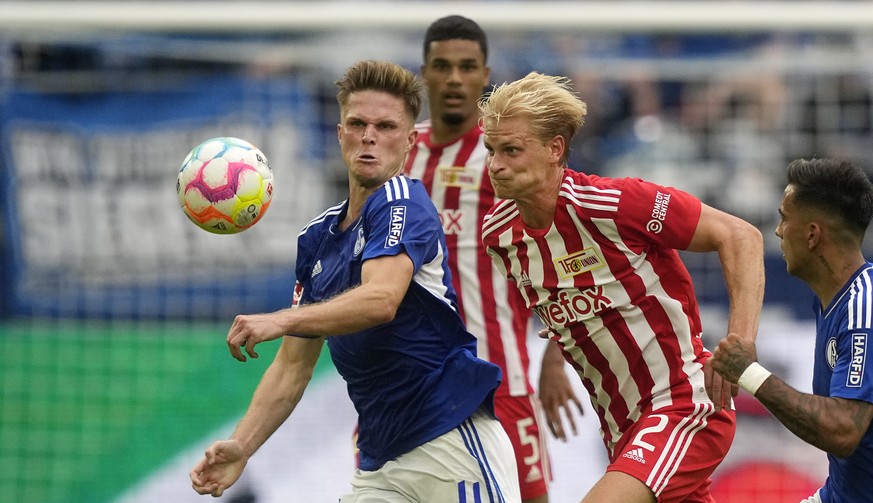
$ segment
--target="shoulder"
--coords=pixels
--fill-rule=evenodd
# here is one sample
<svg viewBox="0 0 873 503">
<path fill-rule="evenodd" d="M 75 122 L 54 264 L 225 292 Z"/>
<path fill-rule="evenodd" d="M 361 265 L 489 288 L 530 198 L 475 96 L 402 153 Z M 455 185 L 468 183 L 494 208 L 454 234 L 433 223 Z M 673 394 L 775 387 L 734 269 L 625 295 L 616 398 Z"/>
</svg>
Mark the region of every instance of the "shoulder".
<svg viewBox="0 0 873 503">
<path fill-rule="evenodd" d="M 615 179 L 566 170 L 559 194 L 559 197 L 566 200 L 573 205 L 583 207 L 590 210 L 616 211 L 626 183 L 629 179 Z"/>
<path fill-rule="evenodd" d="M 302 238 L 308 234 L 315 234 L 317 229 L 329 224 L 334 220 L 336 216 L 342 212 L 347 201 L 343 201 L 332 206 L 310 221 L 299 233 L 299 237 Z"/>
<path fill-rule="evenodd" d="M 387 181 L 370 195 L 363 210 L 365 214 L 379 213 L 388 208 L 399 206 L 433 208 L 433 205 L 424 186 L 419 180 L 410 178 L 405 175 L 397 175 Z"/>
<path fill-rule="evenodd" d="M 500 200 L 490 209 L 483 219 L 482 228 L 482 238 L 487 243 L 490 238 L 499 234 L 501 230 L 512 226 L 512 222 L 520 215 L 517 206 L 513 200 Z"/>
</svg>

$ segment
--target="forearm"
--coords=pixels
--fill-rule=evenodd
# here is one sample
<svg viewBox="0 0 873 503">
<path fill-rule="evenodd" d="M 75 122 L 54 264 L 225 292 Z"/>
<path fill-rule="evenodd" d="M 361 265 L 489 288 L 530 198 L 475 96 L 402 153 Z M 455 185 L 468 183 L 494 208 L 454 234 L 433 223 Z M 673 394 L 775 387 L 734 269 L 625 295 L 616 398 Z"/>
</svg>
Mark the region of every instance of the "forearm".
<svg viewBox="0 0 873 503">
<path fill-rule="evenodd" d="M 727 241 L 719 255 L 730 302 L 727 332 L 734 332 L 750 340 L 756 339 L 764 291 L 763 239 L 759 231 L 743 221 L 737 224 L 743 229 L 735 233 L 734 238 Z"/>
<path fill-rule="evenodd" d="M 300 306 L 296 308 L 283 311 L 283 326 L 289 334 L 321 336 L 332 336 L 349 334 L 391 321 L 394 317 L 399 303 L 391 292 L 373 285 L 362 285 L 324 302 Z"/>
<path fill-rule="evenodd" d="M 869 423 L 869 417 L 865 417 L 864 411 L 866 408 L 863 403 L 804 393 L 797 391 L 775 375 L 771 375 L 760 387 L 755 396 L 784 426 L 801 439 L 822 450 L 841 457 L 848 456 L 857 446 Z"/>
<path fill-rule="evenodd" d="M 323 345 L 321 341 L 286 338 L 274 361 L 265 372 L 254 393 L 249 407 L 231 437 L 240 443 L 245 454 L 249 457 L 270 437 L 289 416 L 297 406 L 312 376 L 314 367 Z"/>
</svg>

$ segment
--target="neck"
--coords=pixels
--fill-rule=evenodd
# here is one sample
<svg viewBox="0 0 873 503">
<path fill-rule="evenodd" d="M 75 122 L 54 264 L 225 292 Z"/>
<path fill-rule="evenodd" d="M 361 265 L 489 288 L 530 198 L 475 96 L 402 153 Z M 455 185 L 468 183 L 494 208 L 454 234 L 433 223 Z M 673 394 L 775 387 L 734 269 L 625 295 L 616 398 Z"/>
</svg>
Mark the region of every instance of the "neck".
<svg viewBox="0 0 873 503">
<path fill-rule="evenodd" d="M 530 196 L 516 199 L 516 203 L 521 217 L 526 226 L 530 228 L 539 230 L 546 229 L 552 224 L 557 204 L 558 196 L 563 178 L 563 169 L 558 169 L 556 177 L 545 185 L 542 190 L 533 191 Z"/>
<path fill-rule="evenodd" d="M 440 119 L 436 118 L 432 114 L 431 123 L 431 132 L 430 139 L 431 143 L 439 145 L 453 142 L 459 139 L 478 125 L 478 116 L 474 115 L 469 117 L 463 122 L 459 124 L 448 124 Z"/>
<path fill-rule="evenodd" d="M 852 276 L 866 261 L 860 251 L 860 250 L 849 253 L 826 254 L 822 253 L 817 258 L 817 277 L 810 279 L 808 283 L 820 300 L 822 308 L 826 308 L 837 294 L 846 284 Z"/>
</svg>

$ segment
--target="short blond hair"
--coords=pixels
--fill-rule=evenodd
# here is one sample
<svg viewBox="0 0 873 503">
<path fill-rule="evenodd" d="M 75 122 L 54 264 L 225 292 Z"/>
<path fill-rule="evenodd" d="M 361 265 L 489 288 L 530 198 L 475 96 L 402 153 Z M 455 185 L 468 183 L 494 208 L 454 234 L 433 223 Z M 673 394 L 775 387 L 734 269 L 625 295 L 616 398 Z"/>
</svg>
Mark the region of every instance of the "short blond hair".
<svg viewBox="0 0 873 503">
<path fill-rule="evenodd" d="M 587 111 L 587 104 L 579 99 L 572 89 L 570 80 L 566 77 L 546 75 L 531 71 L 528 75 L 516 81 L 496 86 L 490 94 L 479 100 L 480 123 L 485 132 L 497 127 L 501 119 L 520 117 L 527 120 L 531 131 L 539 141 L 545 142 L 558 135 L 562 136 L 568 146 L 583 124 Z M 569 148 L 566 148 L 561 161 L 566 164 L 569 156 Z"/>
</svg>

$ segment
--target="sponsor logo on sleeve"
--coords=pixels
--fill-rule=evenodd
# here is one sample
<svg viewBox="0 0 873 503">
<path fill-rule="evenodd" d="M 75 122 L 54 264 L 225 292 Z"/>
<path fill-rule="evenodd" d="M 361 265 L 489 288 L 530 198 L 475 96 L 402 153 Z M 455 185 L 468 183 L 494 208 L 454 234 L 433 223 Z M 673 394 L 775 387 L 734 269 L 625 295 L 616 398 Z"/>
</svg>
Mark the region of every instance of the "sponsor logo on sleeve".
<svg viewBox="0 0 873 503">
<path fill-rule="evenodd" d="M 652 233 L 657 234 L 661 232 L 663 228 L 663 223 L 666 217 L 671 196 L 672 195 L 657 191 L 651 215 L 651 220 L 646 225 L 646 229 Z"/>
<path fill-rule="evenodd" d="M 406 222 L 406 206 L 392 206 L 390 209 L 390 214 L 388 236 L 386 237 L 385 248 L 393 247 L 399 244 L 402 238 Z"/>
<path fill-rule="evenodd" d="M 852 334 L 851 345 L 852 351 L 846 387 L 861 387 L 863 379 L 866 355 L 866 350 L 867 334 L 863 333 Z"/>
<path fill-rule="evenodd" d="M 594 270 L 603 266 L 604 262 L 591 247 L 587 249 L 554 259 L 553 261 L 559 274 L 562 279 L 568 279 L 577 275 Z"/>
</svg>

